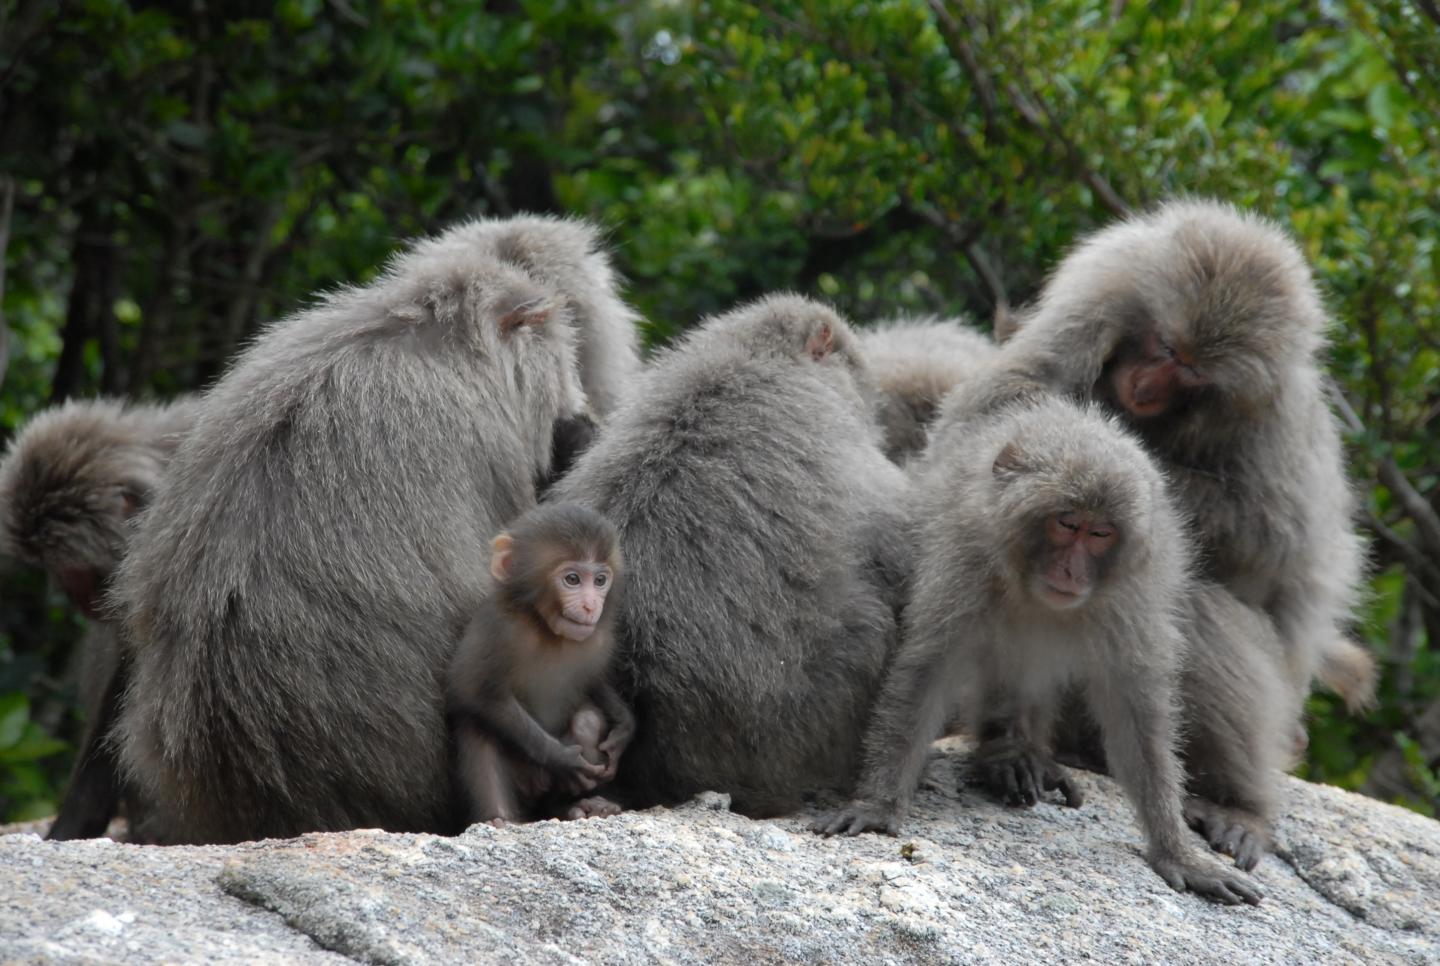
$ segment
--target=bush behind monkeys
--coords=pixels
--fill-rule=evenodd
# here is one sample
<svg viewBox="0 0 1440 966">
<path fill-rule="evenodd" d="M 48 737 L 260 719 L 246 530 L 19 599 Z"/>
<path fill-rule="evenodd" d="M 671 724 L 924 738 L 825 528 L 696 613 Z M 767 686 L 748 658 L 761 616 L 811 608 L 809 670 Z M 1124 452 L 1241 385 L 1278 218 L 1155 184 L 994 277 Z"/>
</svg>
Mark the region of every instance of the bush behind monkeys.
<svg viewBox="0 0 1440 966">
<path fill-rule="evenodd" d="M 857 333 L 865 361 L 882 396 L 881 420 L 887 455 L 901 464 L 920 453 L 926 445 L 929 427 L 937 415 L 942 399 L 957 385 L 978 373 L 999 353 L 992 339 L 958 320 L 904 319 L 880 323 Z"/>
<path fill-rule="evenodd" d="M 613 616 L 623 569 L 615 528 L 595 512 L 573 504 L 553 504 L 529 511 L 493 540 L 491 572 L 497 584 L 469 625 L 452 663 L 447 692 L 456 742 L 457 770 L 470 821 L 516 821 L 553 814 L 560 818 L 612 814 L 619 808 L 597 796 L 575 798 L 614 778 L 620 757 L 634 732 L 633 716 L 605 677 L 613 651 Z"/>
<path fill-rule="evenodd" d="M 1181 599 L 1188 587 L 1188 547 L 1161 476 L 1136 441 L 1111 420 L 1060 399 L 1040 399 L 968 424 L 943 423 L 916 485 L 917 560 L 901 648 L 892 663 L 866 736 L 866 769 L 853 804 L 815 823 L 826 834 L 898 829 L 926 761 L 927 748 L 957 704 L 981 742 L 975 758 L 989 785 L 1013 803 L 1033 804 L 1044 791 L 1058 788 L 1072 805 L 1080 803 L 1077 791 L 1051 755 L 1050 720 L 1067 686 L 1078 685 L 1101 728 L 1111 769 L 1133 804 L 1146 834 L 1149 863 L 1169 885 L 1228 903 L 1259 901 L 1260 893 L 1241 876 L 1193 850 L 1182 818 L 1181 771 L 1176 755 L 1175 687 L 1186 646 L 1179 627 Z"/>
<path fill-rule="evenodd" d="M 192 423 L 199 403 L 191 397 L 166 404 L 133 404 L 111 399 L 72 401 L 36 414 L 12 440 L 0 465 L 0 552 L 44 569 L 89 621 L 78 655 L 80 704 L 88 720 L 75 767 L 59 812 L 46 837 L 59 840 L 101 836 L 118 809 L 123 792 L 107 740 L 127 679 L 114 628 L 104 606 L 105 591 L 129 543 L 134 515 L 150 501 L 178 444 Z M 130 800 L 129 816 L 134 833 L 140 816 Z"/>
<path fill-rule="evenodd" d="M 489 539 L 534 503 L 536 482 L 549 472 L 554 424 L 586 409 L 583 381 L 606 386 L 612 375 L 583 368 L 586 359 L 627 358 L 634 339 L 595 231 L 581 222 L 528 217 L 470 222 L 410 246 L 370 285 L 342 290 L 266 330 L 205 397 L 198 423 L 175 457 L 168 485 L 144 519 L 115 586 L 135 656 L 134 681 L 120 725 L 122 760 L 161 813 L 167 842 L 223 842 L 361 827 L 444 832 L 454 827 L 442 683 L 456 642 L 487 585 Z"/>
<path fill-rule="evenodd" d="M 612 416 L 598 442 L 555 489 L 556 498 L 592 505 L 617 525 L 627 558 L 626 588 L 618 618 L 618 683 L 637 715 L 637 733 L 617 782 L 628 803 L 676 802 L 706 788 L 730 792 L 734 809 L 753 816 L 792 810 L 807 790 L 844 786 L 851 780 L 861 729 L 895 638 L 907 553 L 899 504 L 909 481 L 880 449 L 874 392 L 850 329 L 832 310 L 800 297 L 771 296 L 709 320 L 652 361 L 629 400 Z"/>
</svg>

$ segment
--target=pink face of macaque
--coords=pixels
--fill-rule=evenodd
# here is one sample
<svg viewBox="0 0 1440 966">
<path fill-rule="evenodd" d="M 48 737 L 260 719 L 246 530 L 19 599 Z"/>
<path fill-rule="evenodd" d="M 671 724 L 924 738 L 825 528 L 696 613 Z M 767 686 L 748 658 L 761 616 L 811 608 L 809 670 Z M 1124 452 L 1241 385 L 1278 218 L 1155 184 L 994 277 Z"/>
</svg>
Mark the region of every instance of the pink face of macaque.
<svg viewBox="0 0 1440 966">
<path fill-rule="evenodd" d="M 1143 337 L 1138 347 L 1126 353 L 1111 371 L 1111 389 L 1118 404 L 1134 417 L 1143 419 L 1161 415 L 1168 411 L 1185 390 L 1204 387 L 1210 380 L 1195 368 L 1193 357 L 1187 352 L 1171 345 L 1152 330 Z"/>
<path fill-rule="evenodd" d="M 554 569 L 550 579 L 558 610 L 550 619 L 551 630 L 558 636 L 577 642 L 587 640 L 594 632 L 603 612 L 605 601 L 614 577 L 609 564 L 586 561 L 565 561 Z"/>
<path fill-rule="evenodd" d="M 1084 512 L 1061 512 L 1045 520 L 1045 552 L 1042 558 L 1042 565 L 1034 577 L 1034 590 L 1041 603 L 1059 612 L 1083 605 L 1092 594 L 1099 571 L 1098 561 L 1114 546 L 1118 535 L 1115 527 L 1102 518 Z"/>
</svg>

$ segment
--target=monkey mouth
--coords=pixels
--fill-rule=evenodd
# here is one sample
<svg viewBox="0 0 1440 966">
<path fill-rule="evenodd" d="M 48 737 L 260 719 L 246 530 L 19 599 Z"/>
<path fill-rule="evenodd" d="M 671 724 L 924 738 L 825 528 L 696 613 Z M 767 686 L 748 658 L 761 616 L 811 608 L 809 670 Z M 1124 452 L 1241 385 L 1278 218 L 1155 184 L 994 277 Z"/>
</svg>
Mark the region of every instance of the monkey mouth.
<svg viewBox="0 0 1440 966">
<path fill-rule="evenodd" d="M 1037 582 L 1035 590 L 1040 602 L 1054 610 L 1071 610 L 1081 605 L 1089 598 L 1089 591 L 1083 588 L 1067 588 L 1058 586 L 1048 581 L 1042 580 Z"/>
<path fill-rule="evenodd" d="M 562 615 L 557 615 L 551 629 L 559 636 L 572 641 L 583 641 L 589 638 L 594 632 L 598 624 L 598 618 L 588 623 L 571 619 Z"/>
</svg>

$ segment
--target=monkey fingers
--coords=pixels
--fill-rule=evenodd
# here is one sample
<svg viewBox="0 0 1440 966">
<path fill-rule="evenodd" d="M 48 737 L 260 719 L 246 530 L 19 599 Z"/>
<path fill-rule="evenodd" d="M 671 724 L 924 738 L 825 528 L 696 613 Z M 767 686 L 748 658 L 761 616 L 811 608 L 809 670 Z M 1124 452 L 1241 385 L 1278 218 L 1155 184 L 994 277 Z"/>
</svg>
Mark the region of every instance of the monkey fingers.
<svg viewBox="0 0 1440 966">
<path fill-rule="evenodd" d="M 1177 857 L 1151 857 L 1151 866 L 1171 888 L 1177 891 L 1190 891 L 1208 899 L 1227 905 L 1249 904 L 1258 905 L 1264 896 L 1261 891 L 1240 875 L 1197 858 Z"/>
<path fill-rule="evenodd" d="M 555 779 L 557 789 L 569 795 L 579 795 L 592 790 L 597 787 L 605 769 L 604 765 L 590 762 L 584 757 L 582 748 L 578 745 L 566 746 L 561 755 L 547 767 Z"/>
<path fill-rule="evenodd" d="M 1064 768 L 1026 742 L 1008 738 L 985 743 L 976 753 L 976 768 L 980 781 L 990 792 L 1008 805 L 1030 807 L 1043 799 L 1045 791 L 1060 791 L 1066 807 L 1079 808 L 1083 803 L 1083 793 Z"/>
<path fill-rule="evenodd" d="M 572 804 L 564 814 L 564 819 L 571 820 L 610 817 L 620 814 L 623 810 L 619 804 L 600 796 L 591 796 L 580 800 Z"/>
<path fill-rule="evenodd" d="M 1184 816 L 1188 825 L 1207 840 L 1212 849 L 1232 856 L 1236 866 L 1246 871 L 1253 870 L 1268 847 L 1268 836 L 1264 830 L 1263 820 L 1241 809 L 1225 807 L 1198 797 L 1190 797 L 1184 803 Z"/>
<path fill-rule="evenodd" d="M 841 809 L 818 817 L 811 825 L 811 830 L 826 837 L 837 835 L 855 836 L 867 831 L 877 831 L 893 836 L 898 834 L 900 822 L 899 808 L 892 803 L 878 803 L 855 801 Z"/>
<path fill-rule="evenodd" d="M 618 772 L 618 765 L 621 757 L 630 740 L 630 736 L 626 734 L 616 735 L 613 731 L 609 737 L 598 745 L 598 750 L 603 756 L 604 770 L 599 778 L 602 783 L 612 780 Z"/>
</svg>

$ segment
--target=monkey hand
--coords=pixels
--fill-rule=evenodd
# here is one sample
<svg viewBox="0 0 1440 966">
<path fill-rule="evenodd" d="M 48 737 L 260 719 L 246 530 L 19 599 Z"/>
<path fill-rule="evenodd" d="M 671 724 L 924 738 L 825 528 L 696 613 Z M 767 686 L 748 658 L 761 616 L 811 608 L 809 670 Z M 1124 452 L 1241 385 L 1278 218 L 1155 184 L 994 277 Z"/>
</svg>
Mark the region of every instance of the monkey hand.
<svg viewBox="0 0 1440 966">
<path fill-rule="evenodd" d="M 1046 792 L 1059 791 L 1067 807 L 1078 808 L 1083 804 L 1083 793 L 1065 769 L 1027 742 L 1012 737 L 985 742 L 976 752 L 975 767 L 979 780 L 990 792 L 1008 805 L 1030 807 L 1040 801 Z"/>
<path fill-rule="evenodd" d="M 590 762 L 585 758 L 579 745 L 561 746 L 562 750 L 545 766 L 554 778 L 557 789 L 568 795 L 579 795 L 597 788 L 605 769 L 604 765 Z"/>
<path fill-rule="evenodd" d="M 1238 808 L 1228 808 L 1201 798 L 1191 797 L 1184 803 L 1184 816 L 1188 825 L 1206 839 L 1213 850 L 1232 856 L 1237 867 L 1249 872 L 1256 866 L 1270 843 L 1264 819 Z"/>
<path fill-rule="evenodd" d="M 839 810 L 821 815 L 811 825 L 811 830 L 827 837 L 838 835 L 854 836 L 866 831 L 878 831 L 893 836 L 898 834 L 903 811 L 896 802 L 855 800 Z"/>
<path fill-rule="evenodd" d="M 604 756 L 603 770 L 599 778 L 602 783 L 611 781 L 616 775 L 620 758 L 630 741 L 629 733 L 618 734 L 612 731 L 609 737 L 598 745 L 598 751 Z"/>
<path fill-rule="evenodd" d="M 1242 875 L 1199 856 L 1171 855 L 1151 855 L 1149 861 L 1153 869 L 1176 891 L 1191 891 L 1208 899 L 1228 905 L 1248 904 L 1258 905 L 1264 894 Z"/>
</svg>

